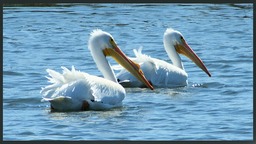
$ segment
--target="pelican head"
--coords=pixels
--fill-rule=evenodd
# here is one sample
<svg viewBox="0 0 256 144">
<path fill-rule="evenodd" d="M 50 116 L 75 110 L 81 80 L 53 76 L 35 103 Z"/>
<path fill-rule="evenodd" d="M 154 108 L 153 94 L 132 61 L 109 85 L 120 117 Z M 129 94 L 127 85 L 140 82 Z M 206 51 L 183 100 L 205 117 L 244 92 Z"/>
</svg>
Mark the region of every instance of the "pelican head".
<svg viewBox="0 0 256 144">
<path fill-rule="evenodd" d="M 104 77 L 110 80 L 117 82 L 116 78 L 113 71 L 110 66 L 106 59 L 107 56 L 111 56 L 115 61 L 121 65 L 137 78 L 139 80 L 143 83 L 148 87 L 153 90 L 153 86 L 150 83 L 145 77 L 139 65 L 128 58 L 121 50 L 117 45 L 113 37 L 108 33 L 98 29 L 92 32 L 90 37 L 89 40 L 89 50 L 90 50 L 94 60 L 97 65 L 99 70 L 103 73 Z"/>
<path fill-rule="evenodd" d="M 178 31 L 174 30 L 170 28 L 169 28 L 165 31 L 164 36 L 164 43 L 167 53 L 174 53 L 174 51 L 177 53 L 182 54 L 189 58 L 190 59 L 210 77 L 211 77 L 211 75 L 207 69 L 202 61 L 190 47 L 185 40 L 182 34 Z M 170 49 L 174 49 L 174 50 L 168 50 Z M 172 59 L 170 55 L 168 56 Z"/>
</svg>

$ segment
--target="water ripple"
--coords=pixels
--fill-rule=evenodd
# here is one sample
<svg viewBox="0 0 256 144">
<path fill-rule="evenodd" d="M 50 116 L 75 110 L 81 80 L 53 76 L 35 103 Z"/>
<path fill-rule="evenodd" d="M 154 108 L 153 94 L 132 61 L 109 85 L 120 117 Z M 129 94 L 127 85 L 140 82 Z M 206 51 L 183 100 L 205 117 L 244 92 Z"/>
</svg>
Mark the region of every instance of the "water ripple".
<svg viewBox="0 0 256 144">
<path fill-rule="evenodd" d="M 10 71 L 3 71 L 3 75 L 17 76 L 23 76 L 24 74 L 18 72 Z"/>
</svg>

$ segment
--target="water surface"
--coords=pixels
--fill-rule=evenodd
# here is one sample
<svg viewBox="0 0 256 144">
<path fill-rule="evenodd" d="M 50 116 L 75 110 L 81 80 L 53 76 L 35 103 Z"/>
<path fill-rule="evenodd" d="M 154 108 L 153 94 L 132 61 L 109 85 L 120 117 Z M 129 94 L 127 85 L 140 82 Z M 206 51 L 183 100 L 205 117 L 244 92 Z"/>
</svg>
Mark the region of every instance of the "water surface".
<svg viewBox="0 0 256 144">
<path fill-rule="evenodd" d="M 3 7 L 3 140 L 9 140 L 252 140 L 253 134 L 253 34 L 253 4 L 248 4 L 57 4 L 56 6 L 44 7 Z M 155 58 L 170 61 L 164 50 L 162 42 L 163 32 L 169 27 L 179 30 L 184 36 L 188 43 L 204 62 L 213 77 L 209 77 L 187 58 L 182 56 L 185 68 L 189 76 L 189 85 L 185 87 L 173 88 L 158 88 L 153 91 L 139 88 L 126 88 L 127 94 L 123 102 L 123 107 L 105 111 L 67 112 L 58 112 L 50 113 L 49 108 L 49 103 L 40 101 L 42 97 L 39 92 L 41 88 L 49 84 L 45 78 L 47 74 L 45 70 L 49 68 L 61 72 L 61 65 L 69 68 L 73 65 L 78 69 L 87 73 L 101 76 L 94 63 L 87 47 L 87 43 L 91 30 L 98 28 L 110 32 L 113 36 L 121 49 L 129 56 L 134 56 L 132 50 L 143 46 L 143 52 Z M 114 64 L 114 60 L 109 60 Z"/>
</svg>

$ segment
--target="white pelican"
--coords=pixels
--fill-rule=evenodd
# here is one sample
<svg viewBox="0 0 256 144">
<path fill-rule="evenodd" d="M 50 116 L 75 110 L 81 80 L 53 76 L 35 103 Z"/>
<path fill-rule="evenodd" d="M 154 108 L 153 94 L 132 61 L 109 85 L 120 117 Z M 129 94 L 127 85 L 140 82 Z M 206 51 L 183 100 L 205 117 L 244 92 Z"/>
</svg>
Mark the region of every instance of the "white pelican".
<svg viewBox="0 0 256 144">
<path fill-rule="evenodd" d="M 185 86 L 189 83 L 187 81 L 188 75 L 185 71 L 179 54 L 183 54 L 189 58 L 199 67 L 211 77 L 211 75 L 208 71 L 204 64 L 201 60 L 194 52 L 187 43 L 181 33 L 178 31 L 168 28 L 165 32 L 163 38 L 164 47 L 167 53 L 173 64 L 168 63 L 165 61 L 150 57 L 146 55 L 141 53 L 141 49 L 138 51 L 134 49 L 134 51 L 136 58 L 130 58 L 134 61 L 140 64 L 140 66 L 146 77 L 151 83 L 155 87 L 172 87 Z M 119 83 L 126 87 L 143 87 L 144 85 L 134 77 L 127 72 L 127 71 L 123 69 L 118 66 L 113 66 L 113 69 L 120 70 L 117 76 Z"/>
<path fill-rule="evenodd" d="M 52 84 L 45 87 L 40 92 L 43 96 L 42 101 L 50 101 L 52 110 L 57 111 L 66 111 L 91 110 L 102 110 L 120 106 L 126 94 L 125 90 L 117 81 L 113 71 L 106 58 L 106 56 L 112 56 L 117 62 L 123 66 L 142 82 L 150 88 L 153 89 L 152 85 L 147 81 L 143 73 L 139 67 L 139 65 L 130 60 L 118 47 L 115 42 L 112 36 L 108 33 L 97 29 L 92 32 L 89 39 L 89 43 L 88 47 L 95 62 L 98 68 L 102 73 L 104 78 L 99 77 L 91 75 L 90 74 L 78 71 L 72 66 L 72 70 L 68 70 L 67 68 L 63 67 L 63 75 L 53 70 L 48 69 L 46 70 L 51 77 L 47 77 Z"/>
</svg>

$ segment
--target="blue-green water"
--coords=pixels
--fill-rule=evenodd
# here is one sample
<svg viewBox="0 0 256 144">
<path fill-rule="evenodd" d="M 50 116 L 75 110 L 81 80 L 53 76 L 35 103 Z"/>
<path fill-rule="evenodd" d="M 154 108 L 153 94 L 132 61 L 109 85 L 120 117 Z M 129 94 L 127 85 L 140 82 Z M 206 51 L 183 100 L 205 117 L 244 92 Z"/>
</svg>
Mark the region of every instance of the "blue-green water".
<svg viewBox="0 0 256 144">
<path fill-rule="evenodd" d="M 253 135 L 253 13 L 253 8 L 252 4 L 120 4 L 79 4 L 65 5 L 60 4 L 50 7 L 3 7 L 3 140 L 10 140 L 253 140 Z M 169 89 L 165 88 L 158 88 L 154 90 L 135 88 L 126 88 L 127 94 L 123 102 L 123 107 L 107 111 L 96 111 L 51 113 L 49 109 L 49 103 L 40 101 L 41 97 L 40 93 L 41 87 L 48 85 L 45 69 L 50 68 L 61 72 L 61 65 L 69 68 L 73 65 L 79 70 L 95 75 L 102 76 L 94 63 L 87 47 L 87 43 L 90 32 L 95 28 L 99 28 L 112 34 L 121 49 L 129 56 L 134 56 L 132 49 L 143 46 L 143 52 L 155 58 L 170 61 L 163 47 L 162 39 L 164 31 L 169 27 L 179 30 L 183 35 L 188 43 L 204 62 L 213 77 L 209 77 L 187 58 L 182 57 L 184 66 L 189 76 L 189 86 Z"/>
</svg>

